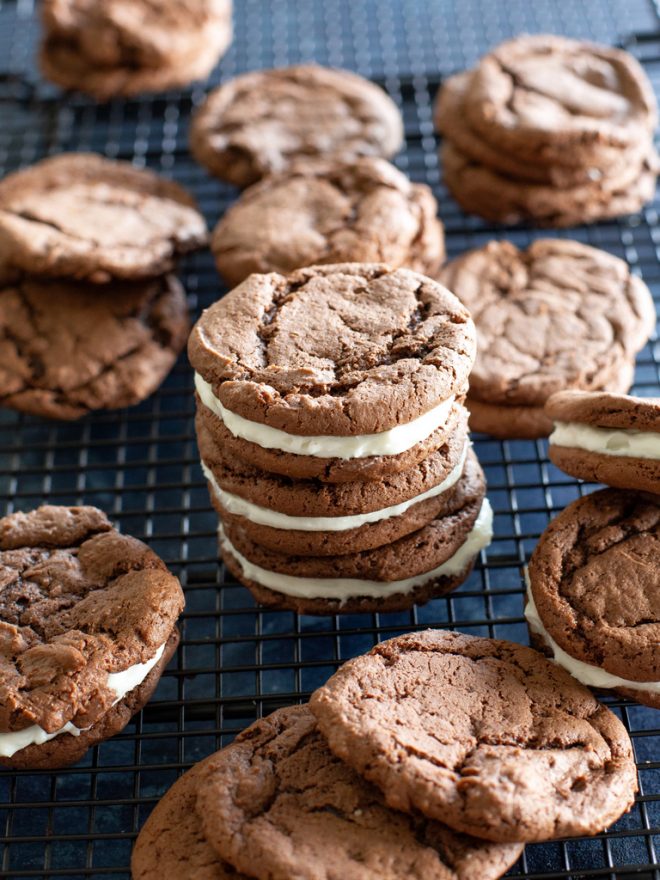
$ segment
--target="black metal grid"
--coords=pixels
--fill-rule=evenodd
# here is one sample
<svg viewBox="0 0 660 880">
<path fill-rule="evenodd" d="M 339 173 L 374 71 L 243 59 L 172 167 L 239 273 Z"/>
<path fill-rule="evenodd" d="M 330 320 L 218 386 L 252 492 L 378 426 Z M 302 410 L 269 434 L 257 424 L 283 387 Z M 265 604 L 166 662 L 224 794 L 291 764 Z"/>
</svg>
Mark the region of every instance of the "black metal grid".
<svg viewBox="0 0 660 880">
<path fill-rule="evenodd" d="M 216 553 L 215 520 L 198 464 L 194 438 L 191 372 L 182 358 L 159 392 L 139 407 L 117 413 L 99 414 L 74 424 L 40 421 L 0 410 L 0 514 L 44 503 L 92 503 L 106 510 L 124 531 L 146 540 L 181 578 L 187 597 L 182 644 L 148 707 L 119 736 L 91 751 L 79 766 L 57 773 L 0 773 L 0 877 L 127 878 L 132 841 L 156 801 L 184 769 L 211 752 L 260 715 L 304 698 L 345 660 L 371 647 L 378 640 L 416 627 L 451 626 L 467 632 L 525 641 L 521 568 L 550 518 L 584 490 L 548 463 L 545 442 L 476 440 L 476 450 L 487 472 L 497 537 L 466 584 L 456 593 L 411 612 L 319 618 L 257 609 L 246 590 L 225 578 Z M 429 182 L 439 198 L 450 256 L 497 236 L 528 244 L 534 232 L 491 228 L 457 210 L 441 183 L 431 117 L 432 101 L 441 76 L 473 62 L 488 46 L 516 32 L 545 30 L 615 42 L 636 31 L 629 41 L 660 92 L 660 31 L 653 5 L 645 0 L 566 0 L 527 2 L 388 0 L 236 0 L 236 40 L 212 80 L 244 70 L 310 58 L 355 69 L 384 85 L 404 111 L 407 147 L 396 163 L 414 179 Z M 212 224 L 236 194 L 208 176 L 191 161 L 185 147 L 190 108 L 202 98 L 202 89 L 100 107 L 79 97 L 64 100 L 54 88 L 39 82 L 32 59 L 37 31 L 31 0 L 0 3 L 0 175 L 54 152 L 86 148 L 149 166 L 173 176 L 194 193 Z M 660 877 L 660 727 L 657 713 L 622 700 L 609 700 L 632 734 L 639 767 L 640 795 L 634 809 L 607 833 L 594 838 L 531 846 L 509 875 L 517 878 Z M 660 202 L 655 202 L 642 216 L 564 233 L 625 257 L 660 299 Z M 189 258 L 182 271 L 193 316 L 222 293 L 209 253 Z M 658 394 L 660 347 L 654 341 L 639 355 L 636 392 Z"/>
</svg>

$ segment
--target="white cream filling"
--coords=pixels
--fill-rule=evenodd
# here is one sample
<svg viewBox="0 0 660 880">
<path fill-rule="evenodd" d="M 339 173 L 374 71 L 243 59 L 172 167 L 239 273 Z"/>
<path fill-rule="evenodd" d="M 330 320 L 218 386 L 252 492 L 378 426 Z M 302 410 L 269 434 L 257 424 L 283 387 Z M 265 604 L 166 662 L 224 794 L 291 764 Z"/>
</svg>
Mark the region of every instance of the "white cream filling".
<svg viewBox="0 0 660 880">
<path fill-rule="evenodd" d="M 312 436 L 293 435 L 279 429 L 249 420 L 227 409 L 213 393 L 211 385 L 202 378 L 200 374 L 195 373 L 195 387 L 204 405 L 222 420 L 232 435 L 253 443 L 267 449 L 275 449 L 289 453 L 324 458 L 334 458 L 345 460 L 375 456 L 396 455 L 406 451 L 425 439 L 446 422 L 454 401 L 453 396 L 410 422 L 379 433 L 349 436 L 316 435 Z"/>
<path fill-rule="evenodd" d="M 202 469 L 214 492 L 226 511 L 231 514 L 244 517 L 253 523 L 283 530 L 296 530 L 312 532 L 323 531 L 337 532 L 357 528 L 363 525 L 402 515 L 412 506 L 429 498 L 435 497 L 447 491 L 456 484 L 462 475 L 468 448 L 466 443 L 459 462 L 442 483 L 401 503 L 382 509 L 355 515 L 328 517 L 310 517 L 289 515 L 257 505 L 223 489 L 219 486 L 210 469 L 201 461 Z"/>
<path fill-rule="evenodd" d="M 593 665 L 584 662 L 572 657 L 557 644 L 547 631 L 540 617 L 528 582 L 526 597 L 527 603 L 524 610 L 524 614 L 533 632 L 542 637 L 552 652 L 554 661 L 566 670 L 575 678 L 588 687 L 608 689 L 613 688 L 624 688 L 655 693 L 660 693 L 660 682 L 647 682 L 631 681 L 621 678 Z"/>
<path fill-rule="evenodd" d="M 575 422 L 556 422 L 552 433 L 549 438 L 549 443 L 556 446 L 578 448 L 586 451 L 615 456 L 660 460 L 660 433 L 618 429 L 603 428 Z"/>
<path fill-rule="evenodd" d="M 0 757 L 12 757 L 16 752 L 33 744 L 40 745 L 64 733 L 68 733 L 76 737 L 89 728 L 80 729 L 68 721 L 61 729 L 51 733 L 47 732 L 36 724 L 18 731 L 0 733 Z M 165 648 L 164 643 L 152 658 L 143 663 L 139 663 L 117 673 L 109 673 L 107 681 L 108 687 L 115 692 L 115 699 L 112 704 L 113 706 L 143 681 L 162 656 Z"/>
<path fill-rule="evenodd" d="M 473 527 L 466 540 L 454 554 L 440 566 L 407 579 L 389 582 L 373 581 L 354 578 L 312 578 L 288 575 L 266 570 L 252 563 L 239 553 L 226 536 L 221 524 L 219 528 L 219 536 L 222 548 L 233 556 L 239 563 L 245 578 L 275 591 L 295 597 L 334 599 L 342 602 L 355 597 L 366 597 L 383 598 L 399 593 L 407 593 L 437 577 L 457 575 L 464 570 L 470 560 L 491 542 L 493 533 L 493 513 L 489 501 L 485 498 Z"/>
</svg>

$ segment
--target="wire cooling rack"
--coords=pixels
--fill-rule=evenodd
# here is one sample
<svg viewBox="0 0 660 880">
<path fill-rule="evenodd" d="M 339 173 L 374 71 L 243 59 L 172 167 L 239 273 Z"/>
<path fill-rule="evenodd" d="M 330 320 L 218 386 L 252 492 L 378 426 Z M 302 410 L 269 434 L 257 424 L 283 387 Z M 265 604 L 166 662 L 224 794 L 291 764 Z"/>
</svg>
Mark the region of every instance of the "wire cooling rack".
<svg viewBox="0 0 660 880">
<path fill-rule="evenodd" d="M 155 803 L 183 770 L 224 744 L 260 715 L 305 698 L 343 661 L 370 648 L 378 640 L 416 627 L 445 626 L 468 632 L 525 641 L 521 568 L 551 517 L 584 490 L 548 463 L 546 442 L 475 440 L 476 450 L 487 472 L 497 537 L 466 584 L 453 594 L 407 613 L 313 617 L 257 609 L 248 592 L 225 576 L 216 554 L 216 522 L 198 464 L 194 436 L 191 372 L 183 357 L 158 393 L 136 409 L 93 416 L 73 424 L 43 421 L 0 410 L 0 513 L 32 508 L 43 502 L 97 504 L 126 532 L 146 540 L 181 578 L 187 597 L 180 648 L 147 708 L 117 737 L 92 750 L 78 766 L 58 773 L 0 773 L 0 877 L 127 879 L 132 841 Z M 435 0 L 236 0 L 235 42 L 211 81 L 248 69 L 310 59 L 355 69 L 383 84 L 403 110 L 407 145 L 396 163 L 415 180 L 429 182 L 438 197 L 450 256 L 497 236 L 527 245 L 534 233 L 490 227 L 460 212 L 441 185 L 431 105 L 441 77 L 470 64 L 493 43 L 520 31 L 551 31 L 628 45 L 641 59 L 660 93 L 660 19 L 648 0 L 507 0 Z M 38 29 L 30 0 L 0 3 L 0 175 L 59 151 L 89 149 L 168 173 L 192 191 L 212 224 L 237 194 L 208 176 L 187 155 L 187 127 L 191 108 L 204 96 L 201 89 L 98 106 L 81 97 L 66 98 L 39 80 L 33 61 Z M 610 703 L 632 734 L 639 767 L 640 795 L 633 810 L 606 833 L 593 838 L 531 846 L 509 875 L 518 878 L 658 878 L 660 858 L 660 714 L 618 699 Z M 660 299 L 658 202 L 638 217 L 562 232 L 626 258 Z M 223 292 L 208 252 L 187 260 L 182 272 L 193 317 Z M 657 395 L 660 348 L 653 342 L 638 357 L 636 392 Z"/>
</svg>

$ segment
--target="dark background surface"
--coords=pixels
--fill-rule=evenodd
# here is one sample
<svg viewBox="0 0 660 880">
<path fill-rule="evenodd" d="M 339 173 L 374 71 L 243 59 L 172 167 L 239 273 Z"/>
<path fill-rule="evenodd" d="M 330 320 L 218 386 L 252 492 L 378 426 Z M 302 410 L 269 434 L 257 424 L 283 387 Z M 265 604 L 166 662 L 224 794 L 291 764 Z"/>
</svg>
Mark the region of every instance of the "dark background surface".
<svg viewBox="0 0 660 880">
<path fill-rule="evenodd" d="M 442 626 L 524 642 L 522 566 L 551 517 L 585 490 L 548 463 L 546 442 L 475 440 L 476 450 L 487 472 L 497 536 L 466 584 L 453 595 L 407 613 L 316 618 L 257 609 L 247 591 L 226 578 L 216 554 L 215 523 L 198 463 L 193 430 L 192 374 L 183 357 L 159 392 L 139 407 L 68 423 L 47 422 L 0 410 L 0 514 L 49 503 L 91 503 L 105 509 L 123 530 L 146 540 L 181 578 L 187 596 L 182 645 L 147 709 L 117 737 L 92 751 L 79 766 L 57 773 L 0 773 L 0 877 L 109 877 L 126 880 L 132 840 L 155 803 L 183 769 L 215 750 L 258 716 L 307 697 L 343 660 L 369 649 L 377 640 L 415 627 Z M 310 59 L 354 69 L 382 84 L 402 107 L 407 145 L 395 162 L 415 180 L 429 182 L 438 197 L 451 255 L 501 236 L 523 245 L 537 235 L 526 230 L 493 228 L 460 212 L 441 183 L 430 109 L 441 77 L 469 65 L 492 44 L 519 32 L 549 31 L 627 45 L 641 60 L 660 91 L 660 19 L 650 0 L 537 0 L 429 2 L 422 0 L 235 0 L 235 43 L 212 77 L 213 83 L 241 71 Z M 203 98 L 204 88 L 100 106 L 79 96 L 66 97 L 38 79 L 33 59 L 38 33 L 32 2 L 0 2 L 0 175 L 59 151 L 89 149 L 167 173 L 192 190 L 212 225 L 237 194 L 196 167 L 186 148 L 190 109 Z M 637 804 L 606 836 L 531 846 L 509 875 L 542 878 L 657 878 L 660 855 L 660 714 L 628 702 L 609 700 L 631 731 L 639 764 L 641 789 Z M 658 203 L 653 203 L 640 216 L 562 232 L 626 258 L 660 299 Z M 193 317 L 224 292 L 207 251 L 186 261 L 182 273 Z M 660 349 L 654 341 L 639 355 L 635 391 L 657 396 Z"/>
</svg>

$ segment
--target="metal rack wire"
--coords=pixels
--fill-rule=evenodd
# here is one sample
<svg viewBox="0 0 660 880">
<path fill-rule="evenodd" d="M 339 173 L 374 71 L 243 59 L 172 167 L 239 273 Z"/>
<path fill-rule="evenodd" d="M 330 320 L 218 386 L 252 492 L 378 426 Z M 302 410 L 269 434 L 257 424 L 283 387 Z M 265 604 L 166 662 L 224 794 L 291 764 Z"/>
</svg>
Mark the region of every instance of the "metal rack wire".
<svg viewBox="0 0 660 880">
<path fill-rule="evenodd" d="M 223 744 L 262 713 L 306 698 L 342 661 L 371 647 L 378 640 L 416 627 L 451 626 L 467 632 L 526 641 L 520 569 L 549 519 L 584 490 L 548 463 L 545 442 L 476 440 L 476 449 L 486 471 L 496 518 L 496 539 L 466 584 L 456 593 L 408 613 L 319 618 L 258 609 L 245 590 L 227 578 L 217 560 L 214 517 L 198 464 L 194 438 L 191 372 L 183 357 L 160 391 L 139 407 L 117 413 L 99 414 L 74 424 L 40 421 L 0 410 L 0 513 L 51 503 L 92 503 L 106 510 L 125 532 L 144 538 L 181 578 L 187 598 L 181 647 L 148 707 L 119 736 L 93 750 L 81 764 L 63 772 L 0 773 L 0 877 L 127 879 L 131 844 L 153 805 L 182 771 Z M 354 69 L 382 83 L 404 111 L 407 147 L 396 161 L 413 179 L 429 182 L 439 199 L 451 256 L 497 235 L 524 245 L 536 235 L 530 231 L 493 228 L 460 212 L 442 187 L 431 117 L 432 103 L 441 76 L 473 62 L 488 46 L 515 32 L 544 30 L 625 43 L 640 57 L 660 94 L 660 20 L 648 0 L 593 0 L 552 2 L 416 0 L 245 0 L 236 3 L 235 42 L 212 81 L 243 70 L 309 58 Z M 31 1 L 0 2 L 0 175 L 59 150 L 89 149 L 149 166 L 173 176 L 194 193 L 212 224 L 236 195 L 233 190 L 209 179 L 187 154 L 187 119 L 202 89 L 98 106 L 80 97 L 66 98 L 38 79 L 33 59 L 37 28 Z M 593 838 L 531 846 L 509 875 L 518 878 L 657 878 L 660 874 L 660 729 L 659 714 L 622 700 L 610 701 L 632 734 L 639 768 L 641 793 L 633 810 L 605 834 Z M 638 217 L 563 233 L 624 256 L 660 299 L 660 203 L 655 202 Z M 223 293 L 208 252 L 189 259 L 182 272 L 193 316 Z M 637 393 L 658 394 L 660 347 L 654 342 L 640 354 L 636 376 Z"/>
</svg>

